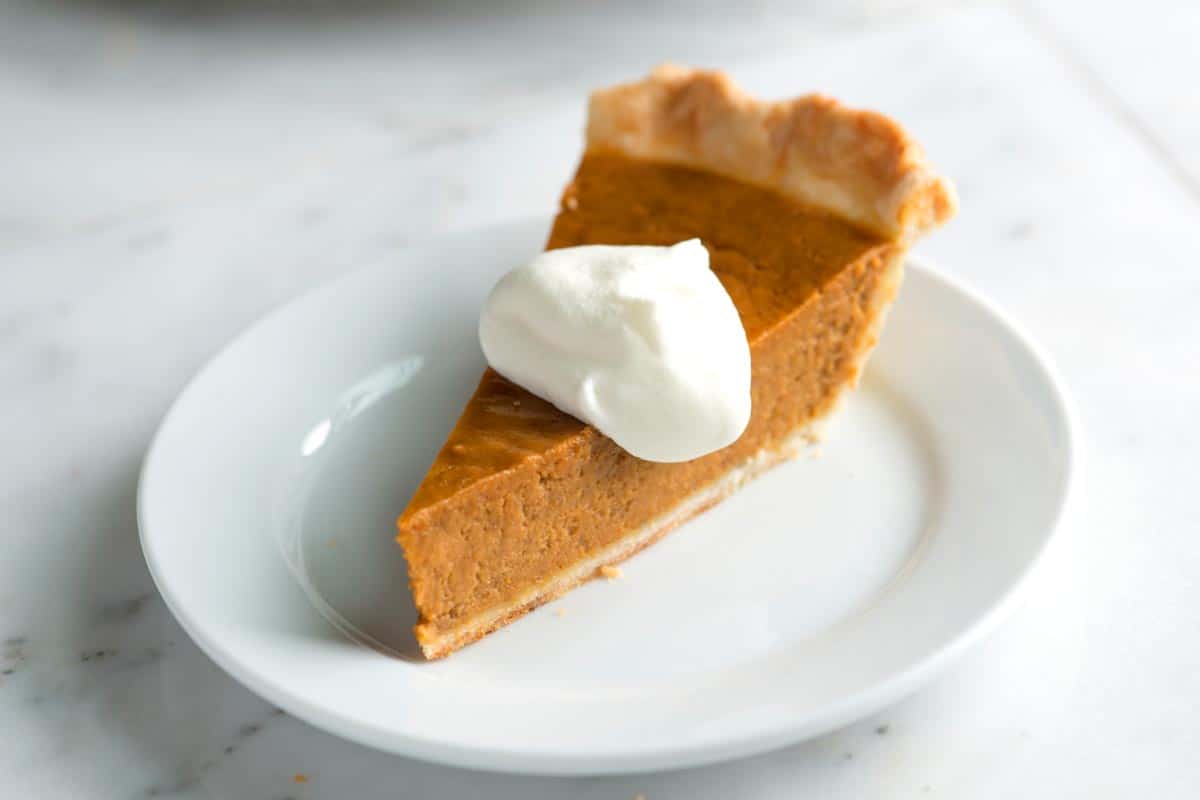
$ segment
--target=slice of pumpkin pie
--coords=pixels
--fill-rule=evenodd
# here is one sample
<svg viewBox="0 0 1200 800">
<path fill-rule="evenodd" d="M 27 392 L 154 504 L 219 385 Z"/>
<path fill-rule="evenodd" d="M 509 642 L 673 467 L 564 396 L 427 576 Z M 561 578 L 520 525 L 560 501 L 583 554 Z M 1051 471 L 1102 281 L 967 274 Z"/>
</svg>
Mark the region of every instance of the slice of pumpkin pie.
<svg viewBox="0 0 1200 800">
<path fill-rule="evenodd" d="M 749 97 L 721 73 L 665 66 L 638 82 L 600 90 L 591 96 L 584 156 L 565 192 L 546 249 L 584 245 L 672 245 L 697 237 L 708 251 L 711 267 L 737 308 L 751 352 L 751 412 L 748 425 L 735 443 L 693 460 L 670 464 L 641 460 L 589 425 L 488 369 L 398 523 L 419 620 L 415 633 L 426 657 L 440 658 L 509 622 L 639 551 L 684 521 L 717 503 L 757 474 L 798 453 L 858 379 L 901 280 L 903 255 L 914 237 L 952 217 L 956 200 L 950 184 L 931 171 L 919 146 L 893 121 L 875 112 L 852 110 L 817 94 L 774 104 Z"/>
</svg>

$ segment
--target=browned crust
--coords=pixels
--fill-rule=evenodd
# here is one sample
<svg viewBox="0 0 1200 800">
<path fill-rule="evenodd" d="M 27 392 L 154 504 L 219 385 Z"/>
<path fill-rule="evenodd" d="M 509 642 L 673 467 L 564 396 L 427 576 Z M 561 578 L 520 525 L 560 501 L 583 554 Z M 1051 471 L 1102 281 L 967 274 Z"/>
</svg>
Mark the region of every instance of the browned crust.
<svg viewBox="0 0 1200 800">
<path fill-rule="evenodd" d="M 683 164 L 772 188 L 890 237 L 906 239 L 945 222 L 955 213 L 957 202 L 952 184 L 931 170 L 921 148 L 898 123 L 879 113 L 848 108 L 828 97 L 813 94 L 781 102 L 764 102 L 747 94 L 723 73 L 663 65 L 643 80 L 594 92 L 590 99 L 587 133 L 587 148 L 616 150 L 630 156 Z"/>
</svg>

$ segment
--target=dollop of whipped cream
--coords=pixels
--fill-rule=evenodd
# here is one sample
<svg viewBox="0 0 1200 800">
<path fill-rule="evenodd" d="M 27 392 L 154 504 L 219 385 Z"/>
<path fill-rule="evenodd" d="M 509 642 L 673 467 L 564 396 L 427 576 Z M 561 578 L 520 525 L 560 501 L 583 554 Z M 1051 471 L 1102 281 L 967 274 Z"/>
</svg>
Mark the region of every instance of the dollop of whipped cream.
<svg viewBox="0 0 1200 800">
<path fill-rule="evenodd" d="M 740 436 L 749 421 L 751 368 L 747 339 L 736 308 L 709 265 L 708 252 L 697 238 L 671 246 L 584 246 L 548 251 L 505 275 L 492 290 L 480 315 L 479 336 L 486 359 L 499 373 L 566 412 L 591 424 L 637 458 L 661 462 L 688 461 L 729 445 Z"/>
</svg>

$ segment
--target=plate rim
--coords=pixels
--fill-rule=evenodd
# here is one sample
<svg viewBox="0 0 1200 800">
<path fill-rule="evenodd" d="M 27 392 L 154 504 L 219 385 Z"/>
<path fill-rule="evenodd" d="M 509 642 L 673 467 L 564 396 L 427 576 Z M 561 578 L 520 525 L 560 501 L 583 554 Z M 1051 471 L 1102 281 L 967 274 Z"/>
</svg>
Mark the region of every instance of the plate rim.
<svg viewBox="0 0 1200 800">
<path fill-rule="evenodd" d="M 139 541 L 152 581 L 174 618 L 205 655 L 230 676 L 260 697 L 318 728 L 377 749 L 455 767 L 541 775 L 570 775 L 634 773 L 699 766 L 764 752 L 826 733 L 912 693 L 993 631 L 1013 609 L 1058 533 L 1077 488 L 1079 465 L 1079 427 L 1074 405 L 1056 366 L 1040 346 L 1007 313 L 926 258 L 909 253 L 904 264 L 980 309 L 1025 351 L 1042 382 L 1063 430 L 1062 486 L 1035 551 L 1009 584 L 973 622 L 906 668 L 830 703 L 811 716 L 763 725 L 716 742 L 649 748 L 629 747 L 590 755 L 468 745 L 434 737 L 419 737 L 349 717 L 310 702 L 244 667 L 235 656 L 208 635 L 165 586 L 148 530 L 146 509 L 148 478 L 161 451 L 165 433 L 190 393 L 231 349 L 305 299 L 362 276 L 380 265 L 377 258 L 291 297 L 241 329 L 212 354 L 180 390 L 157 425 L 139 470 L 136 505 Z M 496 236 L 546 222 L 541 216 L 434 236 L 405 246 L 404 251 L 427 249 L 466 236 Z"/>
</svg>

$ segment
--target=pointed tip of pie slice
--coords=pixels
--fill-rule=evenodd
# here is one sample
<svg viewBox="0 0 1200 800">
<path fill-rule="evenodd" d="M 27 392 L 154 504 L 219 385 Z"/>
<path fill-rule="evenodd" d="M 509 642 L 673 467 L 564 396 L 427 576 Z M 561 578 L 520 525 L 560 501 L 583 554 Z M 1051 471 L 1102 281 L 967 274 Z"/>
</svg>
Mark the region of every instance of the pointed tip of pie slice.
<svg viewBox="0 0 1200 800">
<path fill-rule="evenodd" d="M 452 431 L 397 522 L 402 532 L 409 522 L 430 508 L 479 484 L 540 456 L 589 430 L 587 425 L 513 383 L 489 368 L 485 372 Z"/>
</svg>

